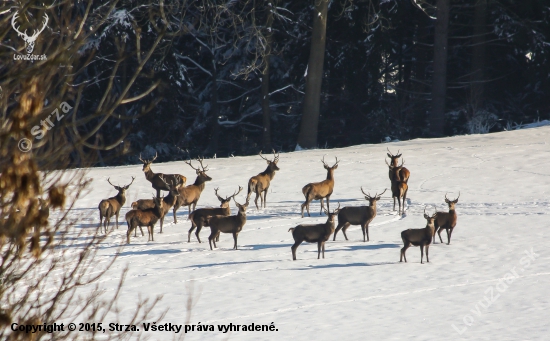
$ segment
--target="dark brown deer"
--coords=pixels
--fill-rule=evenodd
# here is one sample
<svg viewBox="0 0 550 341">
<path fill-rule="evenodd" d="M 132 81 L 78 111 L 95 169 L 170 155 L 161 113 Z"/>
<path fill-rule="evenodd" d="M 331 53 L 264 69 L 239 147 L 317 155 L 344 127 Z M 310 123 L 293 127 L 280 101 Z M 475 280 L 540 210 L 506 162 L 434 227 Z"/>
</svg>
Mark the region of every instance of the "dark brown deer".
<svg viewBox="0 0 550 341">
<path fill-rule="evenodd" d="M 389 158 L 390 157 L 391 161 L 391 165 L 395 167 L 398 167 L 398 160 L 401 156 L 403 154 L 399 154 L 399 149 L 397 154 L 395 155 L 394 155 L 390 152 L 389 148 L 387 148 L 388 152 L 387 154 Z M 404 167 L 402 167 L 399 172 L 399 175 L 400 179 L 406 183 L 408 183 L 408 180 L 410 176 L 410 173 L 408 169 Z M 391 169 L 389 172 L 389 177 L 391 182 L 393 175 Z M 404 164 L 404 159 L 403 162 Z"/>
<path fill-rule="evenodd" d="M 376 207 L 377 201 L 381 199 L 381 195 L 385 193 L 386 189 L 381 193 L 371 196 L 363 191 L 361 186 L 361 190 L 370 206 L 349 207 L 345 207 L 340 210 L 338 216 L 338 224 L 334 233 L 333 241 L 335 241 L 338 231 L 342 230 L 346 240 L 348 240 L 346 233 L 347 228 L 351 225 L 361 225 L 364 241 L 369 241 L 369 230 L 368 230 L 370 222 L 375 218 L 377 209 Z M 366 240 L 364 239 L 366 234 Z"/>
<path fill-rule="evenodd" d="M 101 228 L 102 221 L 105 219 L 104 224 L 105 233 L 107 233 L 107 228 L 110 223 L 110 219 L 114 214 L 116 217 L 116 227 L 118 230 L 118 223 L 119 215 L 121 207 L 125 204 L 126 200 L 126 191 L 132 184 L 135 178 L 133 176 L 130 184 L 123 186 L 117 186 L 110 183 L 110 178 L 108 178 L 109 184 L 115 188 L 119 192 L 116 196 L 103 200 L 99 203 L 98 207 L 100 215 L 100 222 L 98 227 Z"/>
<path fill-rule="evenodd" d="M 427 221 L 426 227 L 421 229 L 410 229 L 402 231 L 401 236 L 404 246 L 401 250 L 400 263 L 404 258 L 406 263 L 407 262 L 405 253 L 412 243 L 413 246 L 420 246 L 421 252 L 421 265 L 423 262 L 424 247 L 426 251 L 427 262 L 429 262 L 429 247 L 432 241 L 432 239 L 435 233 L 435 229 L 434 222 L 436 218 L 437 213 L 434 213 L 431 217 L 426 214 L 424 209 L 424 217 Z"/>
<path fill-rule="evenodd" d="M 209 221 L 211 217 L 216 215 L 225 216 L 229 216 L 231 213 L 229 204 L 232 198 L 233 198 L 241 192 L 243 188 L 240 185 L 237 192 L 230 196 L 225 198 L 225 199 L 218 195 L 218 188 L 215 189 L 215 193 L 217 197 L 220 202 L 220 208 L 204 208 L 198 209 L 194 211 L 189 215 L 192 225 L 188 233 L 188 242 L 190 242 L 190 238 L 192 231 L 196 228 L 195 234 L 200 244 L 201 242 L 199 235 L 202 227 L 206 226 L 210 226 Z M 219 239 L 215 240 L 219 242 Z"/>
<path fill-rule="evenodd" d="M 143 164 L 143 171 L 147 180 L 151 182 L 152 186 L 157 192 L 157 198 L 160 198 L 160 191 L 169 191 L 167 183 L 176 183 L 181 180 L 183 182 L 183 186 L 185 186 L 187 180 L 185 176 L 178 174 L 172 174 L 154 173 L 151 169 L 151 164 L 157 159 L 157 153 L 154 158 L 150 160 L 143 160 L 140 153 L 139 159 Z M 164 181 L 160 178 L 161 176 L 167 181 Z"/>
<path fill-rule="evenodd" d="M 148 241 L 154 241 L 153 232 L 153 228 L 156 223 L 160 218 L 162 213 L 161 210 L 162 200 L 153 196 L 153 200 L 155 205 L 153 208 L 149 208 L 144 210 L 135 209 L 130 211 L 126 213 L 125 218 L 127 222 L 128 226 L 127 237 L 127 243 L 130 244 L 130 237 L 132 230 L 135 230 L 139 226 L 143 237 L 143 230 L 140 228 L 143 226 L 147 226 L 148 230 Z"/>
<path fill-rule="evenodd" d="M 407 183 L 401 180 L 400 175 L 400 171 L 403 167 L 404 162 L 403 160 L 401 166 L 395 166 L 388 164 L 389 170 L 392 175 L 391 182 L 391 187 L 392 195 L 394 202 L 393 210 L 395 211 L 395 207 L 396 197 L 399 204 L 399 209 L 398 214 L 404 214 L 405 208 L 406 197 L 408 189 Z M 400 204 L 403 203 L 403 206 Z"/>
<path fill-rule="evenodd" d="M 166 215 L 170 209 L 175 203 L 177 199 L 178 193 L 178 189 L 183 186 L 183 182 L 181 178 L 180 179 L 176 178 L 176 184 L 168 183 L 162 176 L 158 176 L 161 180 L 166 182 L 166 184 L 169 189 L 169 193 L 162 198 L 161 205 L 160 231 L 160 233 L 163 233 L 163 222 Z M 141 199 L 132 203 L 132 209 L 138 209 L 143 210 L 155 207 L 154 201 L 151 199 Z"/>
<path fill-rule="evenodd" d="M 273 180 L 276 171 L 280 170 L 277 164 L 279 160 L 279 154 L 276 154 L 275 150 L 272 150 L 274 155 L 274 159 L 270 160 L 264 157 L 260 150 L 259 156 L 266 160 L 268 165 L 264 172 L 258 174 L 258 175 L 251 177 L 248 183 L 248 189 L 247 200 L 248 202 L 253 191 L 256 194 L 255 201 L 256 208 L 259 209 L 258 204 L 258 197 L 261 200 L 260 207 L 266 207 L 266 196 L 270 185 L 270 181 Z"/>
<path fill-rule="evenodd" d="M 337 209 L 331 213 L 325 209 L 325 213 L 328 217 L 326 223 L 320 224 L 301 224 L 289 229 L 289 232 L 292 231 L 292 235 L 295 241 L 294 245 L 291 248 L 293 260 L 296 260 L 296 251 L 299 245 L 304 241 L 311 243 L 318 243 L 318 259 L 320 259 L 321 250 L 324 260 L 325 243 L 330 237 L 330 236 L 334 231 L 335 227 L 334 220 L 340 209 L 340 203 Z"/>
<path fill-rule="evenodd" d="M 178 190 L 179 195 L 177 199 L 173 209 L 174 217 L 174 223 L 177 223 L 177 218 L 176 213 L 178 209 L 182 206 L 188 206 L 189 211 L 189 215 L 195 210 L 196 206 L 201 194 L 205 187 L 205 183 L 213 179 L 206 174 L 207 170 L 208 172 L 207 166 L 203 166 L 202 159 L 198 158 L 197 160 L 200 164 L 201 169 L 193 167 L 190 160 L 185 162 L 192 168 L 196 171 L 197 176 L 193 184 L 185 187 L 180 187 Z M 191 210 L 191 205 L 193 207 Z"/>
<path fill-rule="evenodd" d="M 452 201 L 447 198 L 447 194 L 445 194 L 445 201 L 449 208 L 449 212 L 437 212 L 435 223 L 435 229 L 440 239 L 441 243 L 443 243 L 441 236 L 441 230 L 445 229 L 447 233 L 448 241 L 447 245 L 449 246 L 452 234 L 457 222 L 457 214 L 455 210 L 455 204 L 457 204 L 460 196 L 460 191 L 458 197 Z M 435 233 L 434 235 L 434 245 L 435 243 Z"/>
<path fill-rule="evenodd" d="M 212 242 L 217 249 L 215 238 L 216 240 L 219 236 L 220 232 L 227 233 L 232 233 L 234 241 L 234 245 L 233 249 L 237 250 L 237 240 L 239 232 L 241 231 L 247 220 L 246 215 L 246 210 L 249 204 L 248 200 L 244 205 L 239 204 L 233 197 L 233 199 L 239 210 L 237 216 L 227 216 L 215 215 L 210 218 L 209 223 L 211 229 L 211 233 L 209 237 L 209 244 L 212 251 Z"/>
<path fill-rule="evenodd" d="M 326 164 L 323 156 L 322 162 L 324 167 L 327 171 L 327 176 L 326 180 L 316 183 L 310 183 L 303 187 L 302 190 L 303 195 L 305 196 L 306 202 L 301 205 L 301 209 L 302 219 L 304 216 L 304 208 L 308 209 L 307 210 L 308 216 L 310 216 L 309 205 L 312 200 L 320 200 L 321 207 L 320 212 L 320 216 L 324 209 L 323 199 L 326 198 L 327 200 L 327 210 L 330 210 L 329 205 L 330 196 L 333 192 L 334 184 L 334 172 L 338 167 L 339 162 L 337 158 L 335 163 L 332 167 Z"/>
</svg>

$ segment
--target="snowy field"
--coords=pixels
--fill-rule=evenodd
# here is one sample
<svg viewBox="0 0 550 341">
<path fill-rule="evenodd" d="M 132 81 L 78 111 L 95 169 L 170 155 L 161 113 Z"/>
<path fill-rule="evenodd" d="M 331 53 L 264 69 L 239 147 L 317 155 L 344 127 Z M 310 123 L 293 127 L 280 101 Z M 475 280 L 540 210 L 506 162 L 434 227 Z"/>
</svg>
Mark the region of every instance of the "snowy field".
<svg viewBox="0 0 550 341">
<path fill-rule="evenodd" d="M 187 243 L 187 208 L 179 208 L 177 224 L 173 224 L 172 211 L 167 215 L 162 235 L 157 223 L 154 243 L 139 234 L 123 250 L 108 276 L 101 279 L 101 288 L 112 291 L 118 283 L 120 271 L 129 263 L 130 269 L 120 300 L 124 316 L 131 316 L 139 295 L 152 298 L 158 294 L 165 295 L 155 312 L 169 309 L 162 323 L 185 324 L 188 289 L 192 282 L 198 300 L 192 311 L 191 324 L 214 325 L 215 331 L 188 332 L 185 340 L 480 340 L 549 340 L 550 322 L 547 315 L 550 310 L 550 250 L 546 238 L 550 238 L 550 126 L 499 133 L 359 146 L 337 149 L 280 153 L 279 168 L 267 196 L 267 208 L 258 211 L 251 202 L 247 222 L 238 238 L 239 250 L 232 250 L 232 235 L 222 234 L 217 249 L 210 251 L 208 244 L 209 227 L 202 229 L 200 245 L 194 236 Z M 325 259 L 317 260 L 317 245 L 304 243 L 298 248 L 297 261 L 292 261 L 290 247 L 293 241 L 289 228 L 301 223 L 323 223 L 327 217 L 319 215 L 319 201 L 311 204 L 312 217 L 300 218 L 300 204 L 305 200 L 300 190 L 306 183 L 324 180 L 327 174 L 320 161 L 323 155 L 330 166 L 337 156 L 341 163 L 335 173 L 335 187 L 330 207 L 367 205 L 359 187 L 372 194 L 388 189 L 378 204 L 378 214 L 370 226 L 370 242 L 363 242 L 360 226 L 351 226 L 347 233 L 350 240 L 346 242 L 341 232 L 326 243 Z M 100 200 L 117 193 L 105 180 L 120 184 L 128 184 L 132 176 L 136 177 L 121 213 L 121 227 L 113 232 L 101 246 L 100 263 L 112 259 L 120 243 L 125 243 L 126 224 L 123 217 L 136 198 L 151 198 L 153 190 L 141 171 L 142 164 L 124 167 L 92 169 L 87 175 L 94 179 L 92 192 L 77 203 L 78 212 L 88 216 L 76 230 L 95 227 L 99 220 L 97 206 Z M 420 249 L 412 246 L 407 252 L 408 263 L 399 263 L 402 229 L 425 227 L 424 209 L 446 211 L 444 196 L 455 198 L 461 192 L 457 206 L 458 222 L 450 245 L 438 243 L 430 247 L 430 263 L 420 264 Z M 258 156 L 206 160 L 212 181 L 208 182 L 197 207 L 219 206 L 213 189 L 219 187 L 222 196 L 231 194 L 241 185 L 245 188 L 236 201 L 244 203 L 248 179 L 265 169 L 266 163 Z M 393 212 L 387 166 L 384 162 L 387 146 L 394 153 L 400 150 L 411 173 L 406 214 L 402 217 Z M 194 181 L 195 172 L 182 161 L 151 165 L 154 172 L 179 173 L 188 177 L 188 185 Z M 218 332 L 218 326 L 230 324 L 272 324 L 278 329 L 272 332 L 250 331 Z M 139 333 L 154 340 L 167 340 L 177 336 L 172 332 Z M 232 215 L 238 212 L 231 202 Z"/>
</svg>

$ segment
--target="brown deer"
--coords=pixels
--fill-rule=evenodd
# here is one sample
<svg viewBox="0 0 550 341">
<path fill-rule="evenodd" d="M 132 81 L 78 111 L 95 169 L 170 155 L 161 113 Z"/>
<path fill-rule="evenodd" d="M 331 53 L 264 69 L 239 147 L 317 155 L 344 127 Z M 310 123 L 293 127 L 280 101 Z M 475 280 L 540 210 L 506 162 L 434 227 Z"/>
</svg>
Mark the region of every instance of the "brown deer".
<svg viewBox="0 0 550 341">
<path fill-rule="evenodd" d="M 390 156 L 392 166 L 397 167 L 398 167 L 398 160 L 401 156 L 403 154 L 399 154 L 399 149 L 397 154 L 393 155 L 389 149 L 390 148 L 387 148 L 388 152 L 387 154 L 389 158 Z M 408 180 L 410 176 L 410 172 L 407 168 L 403 167 L 402 167 L 399 172 L 400 173 L 399 175 L 400 179 L 406 183 L 408 183 Z M 391 182 L 393 175 L 391 169 L 389 172 L 389 177 Z M 404 159 L 403 162 L 404 164 Z"/>
<path fill-rule="evenodd" d="M 210 218 L 209 223 L 211 229 L 211 233 L 209 237 L 209 242 L 211 250 L 213 250 L 212 243 L 214 243 L 214 247 L 217 248 L 215 239 L 219 236 L 220 232 L 227 233 L 232 233 L 234 241 L 234 245 L 233 249 L 237 250 L 237 238 L 239 233 L 242 229 L 246 222 L 246 210 L 249 204 L 248 200 L 244 205 L 239 204 L 233 197 L 233 199 L 239 210 L 237 216 L 229 216 L 215 215 Z"/>
<path fill-rule="evenodd" d="M 185 162 L 192 168 L 196 171 L 197 176 L 193 184 L 185 187 L 180 187 L 178 190 L 179 195 L 173 208 L 174 219 L 174 223 L 177 223 L 177 219 L 176 212 L 181 206 L 188 206 L 189 212 L 189 216 L 193 210 L 194 211 L 201 194 L 205 187 L 205 183 L 213 179 L 206 174 L 207 170 L 208 172 L 207 166 L 203 166 L 202 159 L 198 158 L 197 160 L 200 164 L 201 169 L 193 167 L 190 160 Z M 191 205 L 193 207 L 191 210 Z"/>
<path fill-rule="evenodd" d="M 289 232 L 292 231 L 292 235 L 295 241 L 294 245 L 291 248 L 293 260 L 296 260 L 296 251 L 299 245 L 304 241 L 311 243 L 318 243 L 318 259 L 320 259 L 321 250 L 324 260 L 325 243 L 330 237 L 330 235 L 334 232 L 335 226 L 334 221 L 340 210 L 340 203 L 337 209 L 331 213 L 325 209 L 325 213 L 328 217 L 327 221 L 323 224 L 301 224 L 289 229 Z"/>
<path fill-rule="evenodd" d="M 163 233 L 163 222 L 166 215 L 170 209 L 175 203 L 177 199 L 178 193 L 178 189 L 183 186 L 183 182 L 181 178 L 176 178 L 177 183 L 173 184 L 174 183 L 169 184 L 162 176 L 158 176 L 161 180 L 166 182 L 166 186 L 170 189 L 168 194 L 162 198 L 161 205 L 160 231 L 160 233 Z M 143 210 L 153 208 L 155 204 L 152 199 L 141 199 L 132 203 L 132 209 L 138 209 Z"/>
<path fill-rule="evenodd" d="M 457 214 L 455 210 L 455 204 L 457 204 L 460 196 L 460 191 L 458 197 L 452 201 L 447 198 L 447 194 L 445 194 L 445 201 L 448 205 L 449 209 L 449 212 L 437 212 L 435 223 L 435 229 L 440 239 L 441 243 L 443 243 L 441 236 L 441 230 L 445 229 L 447 233 L 448 241 L 447 245 L 449 245 L 452 233 L 456 225 L 457 221 Z M 434 235 L 434 245 L 435 243 L 435 233 Z"/>
<path fill-rule="evenodd" d="M 361 225 L 364 241 L 369 241 L 369 231 L 368 233 L 369 224 L 376 216 L 376 207 L 377 201 L 381 199 L 381 195 L 385 193 L 386 189 L 381 193 L 371 196 L 363 191 L 362 186 L 360 191 L 365 195 L 365 199 L 369 201 L 369 206 L 349 207 L 345 207 L 340 210 L 338 216 L 338 224 L 334 233 L 333 241 L 335 241 L 337 233 L 342 229 L 345 239 L 348 240 L 346 233 L 347 228 L 351 225 Z M 366 240 L 364 239 L 366 234 Z"/>
<path fill-rule="evenodd" d="M 117 186 L 110 183 L 110 178 L 108 178 L 109 184 L 115 188 L 119 192 L 116 196 L 103 200 L 99 203 L 98 207 L 100 215 L 100 222 L 98 228 L 102 228 L 101 227 L 102 222 L 105 217 L 104 225 L 105 233 L 107 233 L 107 228 L 110 223 L 110 219 L 114 214 L 116 217 L 116 227 L 118 230 L 118 223 L 119 215 L 121 207 L 125 204 L 126 200 L 126 191 L 132 184 L 135 178 L 133 176 L 130 184 L 123 186 Z"/>
<path fill-rule="evenodd" d="M 195 234 L 200 244 L 201 242 L 199 235 L 202 227 L 206 226 L 210 226 L 209 221 L 211 217 L 216 215 L 225 216 L 229 216 L 231 213 L 229 204 L 232 198 L 233 198 L 241 192 L 243 188 L 240 185 L 237 192 L 230 196 L 225 198 L 225 199 L 218 195 L 218 188 L 215 189 L 215 193 L 217 197 L 220 202 L 220 208 L 204 208 L 198 209 L 194 211 L 189 215 L 192 225 L 188 233 L 188 242 L 190 242 L 190 237 L 193 230 L 197 228 Z M 219 242 L 219 239 L 215 240 Z"/>
<path fill-rule="evenodd" d="M 178 174 L 172 174 L 154 173 L 151 169 L 151 164 L 155 161 L 157 157 L 157 152 L 154 158 L 150 160 L 146 160 L 142 159 L 140 154 L 139 160 L 143 163 L 142 171 L 144 172 L 146 179 L 150 182 L 152 186 L 157 192 L 157 198 L 160 198 L 160 191 L 169 191 L 169 187 L 166 183 L 176 183 L 181 180 L 183 182 L 183 186 L 185 186 L 187 180 L 185 176 Z M 165 181 L 160 178 L 161 176 L 167 181 Z"/>
<path fill-rule="evenodd" d="M 395 211 L 395 207 L 396 197 L 399 204 L 399 209 L 398 214 L 404 214 L 405 208 L 406 197 L 408 189 L 407 183 L 401 180 L 400 175 L 400 170 L 403 168 L 404 162 L 403 160 L 401 166 L 395 166 L 388 164 L 389 169 L 392 174 L 391 183 L 391 187 L 392 195 L 394 202 L 393 210 Z M 403 203 L 403 208 L 401 208 L 401 203 Z"/>
<path fill-rule="evenodd" d="M 421 265 L 423 262 L 424 247 L 426 251 L 427 262 L 429 262 L 429 247 L 435 234 L 435 229 L 434 222 L 437 216 L 437 212 L 432 215 L 431 217 L 427 215 L 424 208 L 424 217 L 427 221 L 426 227 L 421 229 L 411 229 L 405 230 L 401 232 L 401 237 L 405 246 L 401 250 L 400 263 L 404 258 L 406 263 L 407 262 L 405 253 L 412 243 L 413 246 L 420 246 L 421 252 Z"/>
<path fill-rule="evenodd" d="M 320 216 L 324 209 L 323 199 L 326 198 L 327 200 L 327 210 L 330 210 L 329 205 L 330 196 L 333 192 L 334 184 L 334 172 L 338 167 L 339 162 L 337 158 L 335 163 L 332 167 L 326 164 L 323 156 L 322 162 L 324 167 L 327 171 L 327 176 L 326 180 L 316 183 L 310 183 L 303 187 L 302 190 L 303 195 L 305 196 L 306 202 L 301 205 L 301 209 L 302 219 L 304 216 L 304 206 L 307 210 L 308 216 L 310 216 L 309 205 L 312 200 L 320 200 L 321 207 L 320 212 Z"/>
<path fill-rule="evenodd" d="M 130 244 L 130 237 L 132 230 L 134 230 L 139 226 L 143 237 L 143 230 L 140 228 L 143 226 L 147 226 L 148 230 L 148 241 L 154 241 L 153 234 L 153 229 L 156 222 L 160 219 L 161 215 L 162 206 L 161 199 L 153 196 L 154 207 L 142 210 L 138 209 L 132 210 L 126 213 L 125 218 L 127 222 L 128 226 L 127 237 L 127 243 Z"/>
<path fill-rule="evenodd" d="M 272 150 L 274 156 L 274 160 L 270 160 L 264 157 L 261 151 L 259 152 L 259 156 L 266 160 L 268 165 L 264 172 L 258 174 L 258 175 L 251 177 L 248 183 L 248 189 L 247 200 L 248 202 L 253 191 L 256 195 L 255 200 L 255 204 L 258 210 L 258 196 L 261 201 L 260 206 L 266 208 L 266 196 L 270 185 L 270 181 L 273 180 L 276 171 L 280 170 L 277 164 L 279 160 L 279 154 L 276 154 L 275 150 Z M 261 196 L 263 191 L 263 197 Z"/>
</svg>

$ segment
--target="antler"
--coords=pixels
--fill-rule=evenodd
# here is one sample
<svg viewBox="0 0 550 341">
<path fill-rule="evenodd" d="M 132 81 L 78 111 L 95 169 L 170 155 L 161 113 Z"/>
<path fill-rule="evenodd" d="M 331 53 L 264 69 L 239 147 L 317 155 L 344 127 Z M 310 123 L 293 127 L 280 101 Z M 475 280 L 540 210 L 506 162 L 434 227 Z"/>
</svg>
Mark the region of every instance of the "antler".
<svg viewBox="0 0 550 341">
<path fill-rule="evenodd" d="M 328 166 L 324 160 L 324 155 L 322 159 L 323 160 L 321 160 L 324 165 L 324 166 L 328 167 Z"/>
<path fill-rule="evenodd" d="M 274 149 L 272 149 L 273 155 L 274 153 L 274 158 L 273 162 L 277 163 L 279 159 L 279 154 L 281 153 L 276 153 Z"/>
<path fill-rule="evenodd" d="M 215 194 L 217 197 L 219 201 L 224 201 L 224 199 L 218 195 L 218 192 L 219 188 L 215 188 L 214 191 L 215 189 Z"/>
<path fill-rule="evenodd" d="M 226 198 L 226 200 L 231 199 L 229 198 L 233 198 L 241 192 L 243 188 L 240 186 L 239 187 L 239 188 L 237 192 L 236 192 L 231 196 Z"/>
<path fill-rule="evenodd" d="M 203 162 L 204 158 L 200 159 L 202 158 L 197 158 L 198 163 L 199 162 L 203 172 L 204 172 L 208 171 L 207 166 L 208 168 L 208 164 L 206 167 L 204 166 L 203 165 L 202 160 Z"/>
<path fill-rule="evenodd" d="M 379 200 L 382 195 L 383 194 L 387 191 L 387 187 L 382 193 L 374 195 L 376 196 L 374 197 L 377 197 Z"/>
<path fill-rule="evenodd" d="M 136 178 L 132 176 L 132 180 L 131 183 L 123 187 L 127 188 L 126 189 L 130 187 L 135 179 Z"/>
<path fill-rule="evenodd" d="M 155 157 L 149 162 L 151 162 L 155 161 L 158 155 L 158 152 L 156 152 Z"/>
<path fill-rule="evenodd" d="M 201 171 L 199 169 L 192 166 L 191 161 L 191 160 L 187 161 L 183 161 L 186 163 L 193 169 L 197 171 Z"/>
<path fill-rule="evenodd" d="M 30 38 L 31 40 L 35 40 L 40 33 L 45 29 L 48 22 L 49 18 L 46 13 L 44 13 L 44 17 L 43 26 L 38 32 L 34 31 L 35 32 Z"/>
<path fill-rule="evenodd" d="M 111 183 L 110 180 L 110 176 L 108 179 L 108 183 L 114 187 L 117 188 L 115 187 L 120 187 L 118 186 L 117 186 Z"/>
<path fill-rule="evenodd" d="M 361 186 L 361 190 L 364 195 L 369 198 L 373 198 L 370 196 L 370 194 L 365 193 L 363 189 L 362 188 Z"/>
<path fill-rule="evenodd" d="M 140 152 L 139 159 L 142 163 L 146 163 L 147 162 L 143 160 L 141 156 L 141 154 Z"/>
<path fill-rule="evenodd" d="M 18 11 L 16 11 L 13 17 L 11 22 L 14 29 L 20 36 L 24 36 L 29 37 L 26 34 L 26 30 L 25 33 L 20 32 L 18 28 L 16 28 L 15 23 L 15 21 L 18 17 Z"/>
<path fill-rule="evenodd" d="M 400 166 L 397 167 L 403 167 L 405 162 L 404 159 L 405 158 L 402 158 L 402 162 Z"/>
<path fill-rule="evenodd" d="M 393 166 L 388 163 L 386 158 L 385 161 L 388 166 L 388 167 L 393 168 Z"/>
<path fill-rule="evenodd" d="M 335 157 L 336 161 L 335 164 L 331 167 L 335 167 L 339 162 L 340 161 L 336 158 L 338 157 Z"/>
<path fill-rule="evenodd" d="M 269 160 L 265 157 L 262 155 L 262 151 L 260 151 L 259 154 L 260 157 L 267 161 L 271 161 Z"/>
<path fill-rule="evenodd" d="M 458 200 L 460 196 L 460 190 L 459 192 L 459 196 L 454 200 L 457 201 L 458 201 Z"/>
</svg>

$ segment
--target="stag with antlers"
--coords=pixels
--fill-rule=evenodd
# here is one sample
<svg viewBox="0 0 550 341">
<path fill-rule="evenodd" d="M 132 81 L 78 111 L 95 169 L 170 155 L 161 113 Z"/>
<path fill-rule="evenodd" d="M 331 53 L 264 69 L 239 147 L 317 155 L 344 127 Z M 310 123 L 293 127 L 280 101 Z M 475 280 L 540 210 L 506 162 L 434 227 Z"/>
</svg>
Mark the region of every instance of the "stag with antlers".
<svg viewBox="0 0 550 341">
<path fill-rule="evenodd" d="M 388 151 L 387 155 L 391 160 L 391 165 L 394 167 L 398 167 L 398 161 L 402 154 L 400 154 L 398 149 L 397 154 L 393 155 L 389 149 L 388 147 L 387 150 Z M 410 172 L 407 168 L 403 167 L 402 166 L 399 172 L 399 177 L 403 182 L 408 183 L 408 180 L 410 176 Z M 392 171 L 390 168 L 389 175 L 390 181 L 392 181 L 393 177 Z M 389 166 L 387 160 L 385 160 L 387 165 Z M 404 161 L 403 159 L 403 163 L 404 165 Z"/>
<path fill-rule="evenodd" d="M 16 11 L 13 17 L 11 22 L 12 26 L 21 38 L 22 37 L 26 44 L 26 50 L 28 54 L 32 53 L 34 49 L 35 42 L 39 35 L 46 27 L 49 19 L 48 14 L 44 13 L 43 25 L 41 29 L 37 30 L 34 30 L 33 34 L 30 36 L 27 35 L 26 30 L 23 32 L 19 31 L 20 26 L 16 27 L 15 21 L 17 20 L 18 16 L 18 11 Z"/>
<path fill-rule="evenodd" d="M 193 184 L 185 187 L 178 188 L 179 195 L 177 199 L 173 209 L 174 219 L 174 223 L 177 223 L 177 219 L 176 214 L 177 210 L 182 206 L 188 206 L 189 211 L 189 215 L 195 210 L 196 206 L 201 194 L 205 187 L 205 183 L 213 179 L 206 174 L 208 166 L 203 166 L 203 159 L 199 158 L 196 160 L 200 163 L 200 168 L 196 168 L 191 165 L 191 160 L 185 162 L 192 168 L 196 171 L 197 176 Z"/>
<path fill-rule="evenodd" d="M 146 160 L 142 159 L 140 152 L 139 160 L 144 164 L 142 170 L 144 173 L 147 181 L 151 182 L 152 186 L 157 192 L 157 198 L 160 198 L 161 191 L 171 191 L 167 183 L 172 183 L 174 184 L 182 182 L 184 187 L 186 183 L 186 177 L 180 174 L 172 174 L 154 173 L 151 169 L 151 164 L 155 161 L 157 157 L 157 152 L 154 158 L 150 160 Z"/>
<path fill-rule="evenodd" d="M 396 197 L 399 204 L 399 209 L 398 214 L 404 214 L 405 208 L 406 197 L 408 189 L 407 183 L 400 178 L 401 170 L 404 164 L 404 160 L 402 160 L 402 164 L 399 166 L 395 166 L 388 164 L 390 175 L 391 173 L 391 187 L 392 195 L 394 202 L 393 210 L 395 210 Z"/>
<path fill-rule="evenodd" d="M 100 215 L 100 222 L 98 227 L 100 228 L 104 217 L 105 218 L 104 225 L 105 233 L 107 233 L 107 228 L 110 223 L 110 219 L 114 214 L 116 217 L 116 227 L 118 230 L 118 220 L 121 207 L 125 204 L 126 198 L 125 194 L 128 189 L 132 184 L 135 178 L 133 176 L 130 184 L 123 186 L 118 186 L 114 185 L 110 182 L 110 178 L 108 178 L 108 183 L 115 188 L 119 192 L 116 196 L 103 200 L 99 203 L 98 207 Z"/>
<path fill-rule="evenodd" d="M 326 180 L 316 183 L 310 183 L 302 188 L 302 192 L 305 197 L 306 201 L 301 205 L 301 209 L 302 219 L 304 216 L 304 208 L 308 209 L 307 210 L 308 216 L 310 216 L 309 205 L 312 200 L 320 200 L 321 207 L 320 212 L 321 216 L 324 209 L 324 205 L 323 200 L 325 197 L 327 200 L 327 210 L 330 210 L 329 205 L 330 196 L 333 192 L 334 184 L 334 172 L 338 167 L 338 162 L 337 156 L 334 166 L 329 166 L 324 160 L 324 155 L 322 161 L 324 167 L 327 171 L 327 176 Z"/>
<path fill-rule="evenodd" d="M 460 191 L 458 197 L 454 200 L 449 200 L 447 197 L 447 192 L 445 195 L 445 201 L 449 208 L 449 212 L 437 212 L 435 223 L 435 231 L 438 235 L 442 244 L 443 242 L 441 236 L 441 230 L 445 229 L 447 233 L 448 241 L 447 245 L 449 246 L 452 233 L 457 223 L 457 214 L 455 208 L 455 206 L 458 202 L 460 195 Z M 435 243 L 435 232 L 434 234 L 434 245 Z"/>
<path fill-rule="evenodd" d="M 277 164 L 279 160 L 279 154 L 272 150 L 274 156 L 274 160 L 270 160 L 264 157 L 261 151 L 259 152 L 259 156 L 266 160 L 268 165 L 264 172 L 258 174 L 258 175 L 251 177 L 248 183 L 248 189 L 247 200 L 248 202 L 253 191 L 256 194 L 255 199 L 255 204 L 258 210 L 259 209 L 258 202 L 258 197 L 261 200 L 260 207 L 266 207 L 266 197 L 271 181 L 274 177 L 276 171 L 280 170 Z"/>
</svg>

